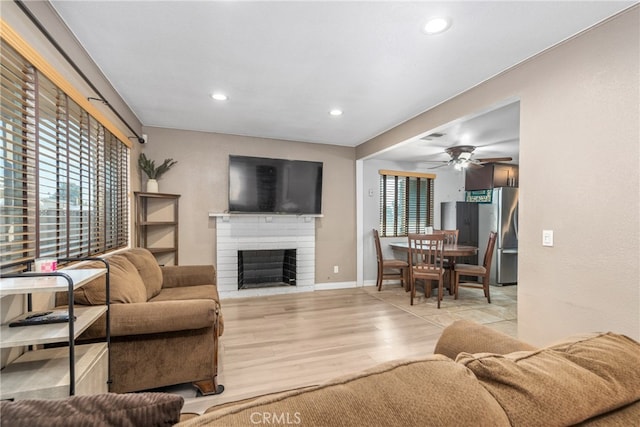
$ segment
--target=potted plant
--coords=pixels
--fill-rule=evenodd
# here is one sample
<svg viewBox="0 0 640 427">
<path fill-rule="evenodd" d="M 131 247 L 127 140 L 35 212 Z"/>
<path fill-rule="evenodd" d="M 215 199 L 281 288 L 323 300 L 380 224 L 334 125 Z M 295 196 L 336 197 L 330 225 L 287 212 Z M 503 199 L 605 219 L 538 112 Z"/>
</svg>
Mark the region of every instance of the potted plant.
<svg viewBox="0 0 640 427">
<path fill-rule="evenodd" d="M 178 162 L 170 158 L 169 159 L 165 159 L 163 163 L 156 167 L 155 161 L 147 158 L 145 154 L 141 153 L 138 160 L 139 168 L 148 176 L 147 187 L 146 186 L 147 192 L 158 192 L 158 185 L 157 180 L 163 175 Z"/>
</svg>

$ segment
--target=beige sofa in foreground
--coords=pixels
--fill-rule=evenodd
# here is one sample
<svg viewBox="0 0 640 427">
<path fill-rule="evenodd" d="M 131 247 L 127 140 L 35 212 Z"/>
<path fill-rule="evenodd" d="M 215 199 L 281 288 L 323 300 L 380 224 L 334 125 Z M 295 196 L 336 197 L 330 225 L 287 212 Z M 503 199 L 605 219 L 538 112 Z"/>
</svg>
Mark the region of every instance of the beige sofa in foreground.
<svg viewBox="0 0 640 427">
<path fill-rule="evenodd" d="M 300 390 L 265 396 L 249 401 L 212 407 L 203 415 L 188 419 L 189 415 L 183 414 L 179 427 L 210 426 L 294 425 L 307 426 L 565 426 L 573 425 L 596 426 L 637 426 L 640 419 L 640 344 L 627 337 L 611 333 L 593 334 L 574 337 L 539 350 L 486 327 L 467 321 L 458 321 L 445 329 L 435 349 L 436 354 L 417 360 L 398 360 L 355 375 L 338 378 L 323 385 Z"/>
<path fill-rule="evenodd" d="M 223 331 L 222 317 L 216 281 L 216 272 L 213 266 L 159 266 L 154 256 L 147 249 L 133 248 L 106 256 L 110 268 L 111 378 L 110 391 L 118 393 L 145 390 L 171 385 L 192 382 L 204 395 L 223 391 L 217 383 L 218 363 L 218 340 Z M 75 291 L 74 298 L 76 305 L 97 305 L 106 303 L 105 278 L 101 277 Z M 104 316 L 81 335 L 80 341 L 86 340 L 105 339 L 105 322 Z M 66 305 L 68 301 L 66 293 L 57 293 L 55 305 Z M 78 268 L 104 268 L 104 263 L 96 261 L 82 265 Z"/>
<path fill-rule="evenodd" d="M 483 326 L 459 320 L 445 329 L 435 349 L 437 354 L 417 360 L 397 360 L 360 373 L 335 379 L 323 385 L 213 407 L 201 417 L 180 413 L 184 398 L 173 394 L 134 393 L 81 396 L 54 401 L 42 400 L 0 402 L 0 424 L 13 427 L 92 426 L 225 426 L 285 425 L 308 426 L 376 426 L 491 426 L 637 426 L 640 419 L 640 344 L 627 337 L 611 333 L 595 334 L 575 337 L 539 350 Z"/>
</svg>

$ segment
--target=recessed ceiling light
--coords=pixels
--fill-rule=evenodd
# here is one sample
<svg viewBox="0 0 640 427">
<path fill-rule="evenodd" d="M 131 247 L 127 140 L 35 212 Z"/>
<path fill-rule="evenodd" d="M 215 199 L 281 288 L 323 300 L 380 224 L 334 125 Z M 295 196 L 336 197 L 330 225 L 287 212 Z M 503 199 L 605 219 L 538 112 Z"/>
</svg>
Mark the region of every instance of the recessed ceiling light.
<svg viewBox="0 0 640 427">
<path fill-rule="evenodd" d="M 451 25 L 451 20 L 447 18 L 441 17 L 437 17 L 433 18 L 430 18 L 423 27 L 423 31 L 427 34 L 431 35 L 440 33 L 446 31 Z"/>
<path fill-rule="evenodd" d="M 343 111 L 339 109 L 333 109 L 328 113 L 332 116 L 341 116 L 343 113 Z"/>
<path fill-rule="evenodd" d="M 210 95 L 214 100 L 223 101 L 227 100 L 228 98 L 225 94 L 221 93 L 214 93 Z"/>
</svg>

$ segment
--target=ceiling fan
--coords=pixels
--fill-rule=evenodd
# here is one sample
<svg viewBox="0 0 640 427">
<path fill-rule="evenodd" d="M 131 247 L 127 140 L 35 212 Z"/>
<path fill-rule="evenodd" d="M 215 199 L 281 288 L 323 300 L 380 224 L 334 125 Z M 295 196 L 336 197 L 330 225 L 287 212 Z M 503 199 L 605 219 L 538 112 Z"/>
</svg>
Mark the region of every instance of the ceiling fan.
<svg viewBox="0 0 640 427">
<path fill-rule="evenodd" d="M 460 145 L 446 148 L 445 151 L 451 158 L 447 161 L 441 161 L 443 164 L 430 168 L 433 169 L 445 166 L 454 166 L 456 170 L 461 170 L 468 167 L 482 167 L 485 163 L 511 161 L 513 157 L 503 157 L 485 158 L 473 159 L 472 156 L 476 147 L 469 145 Z"/>
</svg>

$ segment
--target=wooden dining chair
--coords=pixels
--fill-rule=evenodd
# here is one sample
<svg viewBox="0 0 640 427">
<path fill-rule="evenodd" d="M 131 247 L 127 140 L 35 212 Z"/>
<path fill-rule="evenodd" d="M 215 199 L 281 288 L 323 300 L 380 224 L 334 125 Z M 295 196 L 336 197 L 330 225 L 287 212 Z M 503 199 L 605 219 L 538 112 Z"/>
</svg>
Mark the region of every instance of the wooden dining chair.
<svg viewBox="0 0 640 427">
<path fill-rule="evenodd" d="M 407 284 L 408 274 L 408 263 L 405 261 L 397 259 L 384 259 L 381 246 L 379 234 L 378 230 L 373 229 L 374 240 L 376 249 L 377 263 L 378 270 L 377 273 L 377 280 L 376 284 L 379 292 L 381 289 L 383 280 L 391 280 L 393 279 L 400 280 L 401 285 L 406 289 L 408 288 Z"/>
<path fill-rule="evenodd" d="M 497 232 L 490 232 L 487 248 L 484 258 L 483 265 L 460 264 L 456 264 L 454 270 L 454 299 L 458 299 L 458 291 L 459 287 L 483 289 L 488 302 L 491 304 L 489 283 L 491 266 L 493 254 L 497 237 Z M 469 276 L 473 276 L 478 278 L 482 278 L 482 284 L 475 282 L 468 282 L 460 283 L 460 275 Z"/>
<path fill-rule="evenodd" d="M 431 294 L 432 281 L 438 280 L 438 297 L 437 307 L 440 308 L 440 303 L 443 298 L 443 277 L 444 273 L 443 262 L 443 256 L 444 236 L 441 234 L 422 234 L 408 233 L 409 255 L 409 268 L 411 292 L 410 302 L 412 306 L 415 295 L 416 280 L 425 280 L 424 289 L 426 298 L 430 298 Z"/>
<path fill-rule="evenodd" d="M 445 278 L 445 282 L 448 282 L 449 295 L 453 295 L 454 291 L 453 269 L 456 261 L 456 257 L 444 258 Z M 459 231 L 460 230 L 457 229 L 453 230 L 433 230 L 433 234 L 442 234 L 444 237 L 444 245 L 457 245 L 458 241 Z"/>
<path fill-rule="evenodd" d="M 458 242 L 459 231 L 460 230 L 457 229 L 453 230 L 433 230 L 433 234 L 441 234 L 445 237 L 444 243 L 447 244 L 457 244 Z"/>
</svg>

